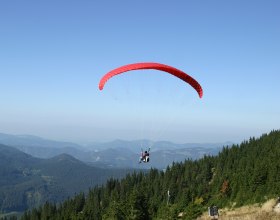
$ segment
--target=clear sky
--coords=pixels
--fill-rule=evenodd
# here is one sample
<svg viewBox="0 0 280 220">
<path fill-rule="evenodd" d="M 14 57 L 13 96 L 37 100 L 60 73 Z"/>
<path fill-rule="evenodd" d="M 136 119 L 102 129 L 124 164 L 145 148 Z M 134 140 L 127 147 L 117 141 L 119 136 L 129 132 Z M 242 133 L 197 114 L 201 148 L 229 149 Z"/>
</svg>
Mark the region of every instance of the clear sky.
<svg viewBox="0 0 280 220">
<path fill-rule="evenodd" d="M 0 1 L 0 132 L 14 134 L 32 134 L 47 138 L 80 142 L 85 141 L 105 141 L 117 139 L 129 140 L 146 138 L 156 140 L 170 140 L 178 143 L 189 142 L 217 142 L 230 141 L 239 142 L 280 127 L 280 1 L 276 0 L 211 0 L 180 0 L 176 1 L 152 0 L 133 1 L 129 0 L 71 1 L 67 0 L 29 1 Z M 98 90 L 98 84 L 101 77 L 110 70 L 125 64 L 145 61 L 164 63 L 185 71 L 199 82 L 205 91 L 202 100 L 190 86 L 171 76 L 158 71 L 135 71 L 110 79 L 102 92 Z"/>
</svg>

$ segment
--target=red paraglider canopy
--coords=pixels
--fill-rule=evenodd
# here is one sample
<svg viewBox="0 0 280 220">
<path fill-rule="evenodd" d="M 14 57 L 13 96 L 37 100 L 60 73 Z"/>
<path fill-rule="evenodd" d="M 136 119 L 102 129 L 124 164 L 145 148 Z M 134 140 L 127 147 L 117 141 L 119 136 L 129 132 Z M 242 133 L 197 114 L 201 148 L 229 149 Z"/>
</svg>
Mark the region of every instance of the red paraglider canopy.
<svg viewBox="0 0 280 220">
<path fill-rule="evenodd" d="M 203 90 L 200 84 L 193 78 L 184 72 L 180 70 L 170 66 L 164 64 L 148 62 L 144 62 L 146 63 L 137 63 L 125 65 L 115 69 L 109 72 L 103 76 L 99 83 L 99 89 L 102 90 L 104 86 L 109 79 L 114 76 L 125 72 L 134 70 L 153 69 L 163 71 L 175 76 L 188 83 L 196 90 L 200 98 L 202 98 L 203 94 Z"/>
</svg>

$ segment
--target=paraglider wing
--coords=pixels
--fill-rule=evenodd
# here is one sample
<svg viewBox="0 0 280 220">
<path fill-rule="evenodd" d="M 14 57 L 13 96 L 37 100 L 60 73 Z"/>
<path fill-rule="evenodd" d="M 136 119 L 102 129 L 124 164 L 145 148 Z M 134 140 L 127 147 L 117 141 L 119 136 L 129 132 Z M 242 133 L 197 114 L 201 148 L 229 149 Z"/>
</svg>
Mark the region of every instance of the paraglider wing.
<svg viewBox="0 0 280 220">
<path fill-rule="evenodd" d="M 193 78 L 184 72 L 180 70 L 170 66 L 164 64 L 156 63 L 146 62 L 144 63 L 137 63 L 125 65 L 115 69 L 109 72 L 103 76 L 99 83 L 99 89 L 102 90 L 104 86 L 109 79 L 114 76 L 128 71 L 146 69 L 153 69 L 163 71 L 175 76 L 179 78 L 192 86 L 197 92 L 200 98 L 202 98 L 203 94 L 203 90 L 199 83 Z"/>
</svg>

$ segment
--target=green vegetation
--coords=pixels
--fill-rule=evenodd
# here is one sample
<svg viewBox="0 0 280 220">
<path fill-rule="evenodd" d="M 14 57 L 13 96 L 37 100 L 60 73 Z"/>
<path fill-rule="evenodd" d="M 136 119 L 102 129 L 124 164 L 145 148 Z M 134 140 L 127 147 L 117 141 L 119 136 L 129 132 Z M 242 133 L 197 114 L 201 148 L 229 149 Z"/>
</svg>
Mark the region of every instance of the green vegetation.
<svg viewBox="0 0 280 220">
<path fill-rule="evenodd" d="M 105 185 L 92 188 L 86 196 L 82 193 L 58 205 L 47 203 L 43 206 L 24 213 L 22 220 L 29 219 L 114 219 L 143 219 L 147 220 L 152 219 L 176 219 L 179 213 L 183 213 L 182 219 L 192 219 L 198 216 L 212 204 L 222 207 L 235 205 L 236 206 L 255 203 L 261 203 L 269 198 L 277 196 L 280 191 L 280 178 L 279 174 L 280 166 L 279 160 L 280 156 L 280 131 L 272 131 L 269 135 L 266 134 L 257 139 L 251 138 L 239 145 L 225 146 L 218 156 L 206 156 L 198 161 L 187 160 L 181 163 L 175 163 L 164 172 L 152 168 L 149 173 L 136 173 L 128 174 L 123 180 L 109 179 Z M 169 190 L 169 198 L 167 193 Z"/>
<path fill-rule="evenodd" d="M 123 177 L 132 170 L 118 169 L 105 169 L 92 167 L 85 164 L 66 154 L 60 155 L 51 159 L 41 159 L 35 158 L 14 148 L 0 144 L 0 212 L 4 213 L 16 211 L 21 212 L 42 205 L 46 202 L 55 203 L 55 204 L 63 201 L 70 197 L 75 196 L 75 193 L 83 192 L 87 192 L 89 188 L 105 183 L 110 177 L 119 178 Z"/>
</svg>

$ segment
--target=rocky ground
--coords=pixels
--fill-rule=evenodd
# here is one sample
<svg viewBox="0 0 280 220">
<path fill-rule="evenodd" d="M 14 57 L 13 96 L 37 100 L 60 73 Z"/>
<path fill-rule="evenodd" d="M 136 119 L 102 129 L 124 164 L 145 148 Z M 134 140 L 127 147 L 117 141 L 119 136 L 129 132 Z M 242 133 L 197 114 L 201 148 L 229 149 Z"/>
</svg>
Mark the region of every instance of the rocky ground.
<svg viewBox="0 0 280 220">
<path fill-rule="evenodd" d="M 280 204 L 276 199 L 272 199 L 263 204 L 257 204 L 249 206 L 246 206 L 238 208 L 232 208 L 220 209 L 219 212 L 219 217 L 217 218 L 216 219 L 221 220 L 280 220 Z M 209 216 L 208 213 L 204 213 L 201 217 L 197 218 L 197 220 L 207 220 L 214 219 L 216 218 L 214 218 Z"/>
</svg>

